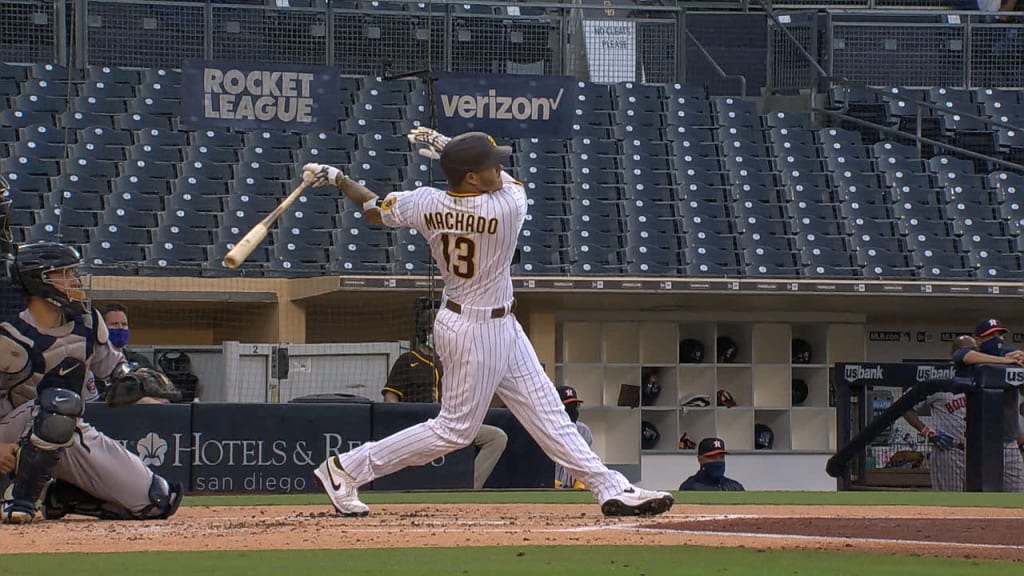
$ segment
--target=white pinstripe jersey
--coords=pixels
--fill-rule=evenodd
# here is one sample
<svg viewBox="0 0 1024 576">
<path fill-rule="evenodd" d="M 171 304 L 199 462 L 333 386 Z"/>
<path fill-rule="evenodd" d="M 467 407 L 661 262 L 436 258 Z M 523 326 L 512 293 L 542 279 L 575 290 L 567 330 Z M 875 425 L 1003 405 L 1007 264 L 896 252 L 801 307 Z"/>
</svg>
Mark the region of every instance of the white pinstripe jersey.
<svg viewBox="0 0 1024 576">
<path fill-rule="evenodd" d="M 462 305 L 484 308 L 495 308 L 507 304 L 514 295 L 510 269 L 518 238 L 527 210 L 525 191 L 523 185 L 502 172 L 503 187 L 495 192 L 469 195 L 452 193 L 431 187 L 423 187 L 410 191 L 390 193 L 380 206 L 383 223 L 391 228 L 404 227 L 414 228 L 426 238 L 445 284 L 444 293 L 448 298 Z"/>
<path fill-rule="evenodd" d="M 964 437 L 966 430 L 966 399 L 963 393 L 938 392 L 929 395 L 921 402 L 915 406 L 915 411 L 919 411 L 926 405 L 930 407 L 930 427 L 939 430 L 959 440 Z"/>
</svg>

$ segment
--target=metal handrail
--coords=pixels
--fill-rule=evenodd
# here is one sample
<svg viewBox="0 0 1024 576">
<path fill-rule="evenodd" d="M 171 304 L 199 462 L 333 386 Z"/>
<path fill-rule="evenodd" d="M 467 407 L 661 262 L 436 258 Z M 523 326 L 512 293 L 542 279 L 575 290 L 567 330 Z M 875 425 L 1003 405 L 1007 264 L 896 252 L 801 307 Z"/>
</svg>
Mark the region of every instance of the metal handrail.
<svg viewBox="0 0 1024 576">
<path fill-rule="evenodd" d="M 689 29 L 686 29 L 686 35 L 694 44 L 703 56 L 710 64 L 718 75 L 723 79 L 729 80 L 734 79 L 738 80 L 740 84 L 741 96 L 746 98 L 747 92 L 747 81 L 745 75 L 739 74 L 727 74 L 713 57 L 690 31 Z"/>
</svg>

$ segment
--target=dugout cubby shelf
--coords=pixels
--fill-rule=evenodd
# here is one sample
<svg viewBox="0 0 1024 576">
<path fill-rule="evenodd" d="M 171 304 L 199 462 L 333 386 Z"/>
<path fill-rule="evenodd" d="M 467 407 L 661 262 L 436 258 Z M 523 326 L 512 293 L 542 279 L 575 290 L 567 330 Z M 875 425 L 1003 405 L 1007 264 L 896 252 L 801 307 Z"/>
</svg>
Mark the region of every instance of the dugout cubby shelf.
<svg viewBox="0 0 1024 576">
<path fill-rule="evenodd" d="M 836 449 L 835 412 L 830 403 L 829 365 L 836 362 L 864 360 L 865 336 L 863 324 L 843 322 L 717 321 L 668 317 L 655 320 L 557 320 L 556 325 L 556 383 L 574 386 L 584 402 L 581 419 L 594 431 L 596 452 L 610 463 L 636 464 L 643 454 L 693 454 L 679 445 L 684 432 L 694 443 L 707 436 L 723 437 L 731 452 L 755 451 L 755 424 L 765 424 L 775 433 L 771 453 L 824 452 Z M 636 407 L 618 407 L 622 384 L 642 386 L 646 376 L 654 373 L 663 389 L 656 399 Z M 701 363 L 680 363 L 679 343 L 688 337 L 702 342 L 705 356 Z M 812 358 L 808 364 L 792 364 L 792 340 L 797 337 L 812 344 Z M 656 445 L 649 450 L 640 449 L 641 422 L 652 422 L 661 435 Z M 722 362 L 715 342 L 724 336 L 734 341 L 737 348 L 733 362 Z M 807 399 L 796 405 L 793 400 L 793 379 L 803 380 L 808 389 Z M 733 408 L 717 405 L 718 392 L 726 390 L 737 403 Z M 681 405 L 694 397 L 705 397 L 711 405 Z"/>
</svg>

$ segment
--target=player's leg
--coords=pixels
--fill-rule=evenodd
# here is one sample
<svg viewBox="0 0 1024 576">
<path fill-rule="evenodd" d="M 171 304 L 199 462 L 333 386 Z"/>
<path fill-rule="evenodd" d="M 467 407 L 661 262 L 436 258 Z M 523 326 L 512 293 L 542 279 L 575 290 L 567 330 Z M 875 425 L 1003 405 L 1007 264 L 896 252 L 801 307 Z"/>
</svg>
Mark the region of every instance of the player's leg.
<svg viewBox="0 0 1024 576">
<path fill-rule="evenodd" d="M 66 449 L 65 454 L 55 472 L 56 480 L 48 486 L 43 499 L 43 516 L 49 519 L 56 519 L 68 514 L 78 514 L 104 519 L 122 520 L 133 519 L 163 519 L 175 514 L 183 495 L 181 484 L 170 485 L 165 479 L 151 471 L 137 456 L 87 423 L 81 422 L 75 443 Z"/>
<path fill-rule="evenodd" d="M 933 488 L 938 491 L 951 492 L 962 492 L 964 488 L 965 476 L 966 472 L 964 451 L 960 449 L 941 449 L 933 447 L 929 467 Z"/>
<path fill-rule="evenodd" d="M 40 391 L 36 402 L 31 409 L 31 423 L 28 433 L 20 438 L 14 481 L 4 492 L 0 520 L 6 523 L 29 523 L 35 518 L 36 504 L 45 486 L 51 479 L 65 449 L 72 445 L 78 420 L 84 410 L 84 404 L 80 396 L 73 391 L 61 388 L 50 387 Z"/>
<path fill-rule="evenodd" d="M 660 513 L 669 509 L 673 502 L 670 494 L 643 490 L 633 487 L 623 475 L 605 466 L 582 437 L 564 409 L 555 387 L 543 370 L 532 345 L 518 322 L 513 319 L 517 331 L 508 374 L 498 388 L 498 395 L 544 451 L 556 464 L 561 465 L 590 489 L 607 515 L 622 515 Z"/>
<path fill-rule="evenodd" d="M 1003 492 L 1024 492 L 1024 459 L 1022 459 L 1022 454 L 1015 441 L 1011 441 L 1004 443 L 1003 450 L 1004 459 L 1003 464 Z"/>
<path fill-rule="evenodd" d="M 445 370 L 441 408 L 438 417 L 400 431 L 379 441 L 365 443 L 348 452 L 328 458 L 315 472 L 340 514 L 363 515 L 369 510 L 358 500 L 356 488 L 373 480 L 410 466 L 422 465 L 471 443 L 482 422 L 491 399 L 508 363 L 510 345 L 500 345 L 502 321 L 470 322 L 447 310 L 440 310 L 435 321 L 435 345 Z"/>
<path fill-rule="evenodd" d="M 501 428 L 487 425 L 482 425 L 473 441 L 473 445 L 477 448 L 478 452 L 474 460 L 474 489 L 482 489 L 507 446 L 508 436 Z"/>
</svg>

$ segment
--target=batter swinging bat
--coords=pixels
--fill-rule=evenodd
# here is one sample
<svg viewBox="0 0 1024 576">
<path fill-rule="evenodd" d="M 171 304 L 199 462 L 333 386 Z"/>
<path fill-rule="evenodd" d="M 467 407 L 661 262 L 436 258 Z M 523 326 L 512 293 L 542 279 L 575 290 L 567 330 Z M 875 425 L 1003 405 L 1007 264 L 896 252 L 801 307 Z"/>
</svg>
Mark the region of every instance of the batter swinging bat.
<svg viewBox="0 0 1024 576">
<path fill-rule="evenodd" d="M 268 234 L 270 228 L 281 215 L 303 192 L 314 180 L 312 176 L 308 179 L 304 178 L 303 182 L 296 187 L 275 209 L 252 228 L 227 254 L 224 258 L 224 264 L 229 268 L 234 269 L 243 263 Z"/>
</svg>

